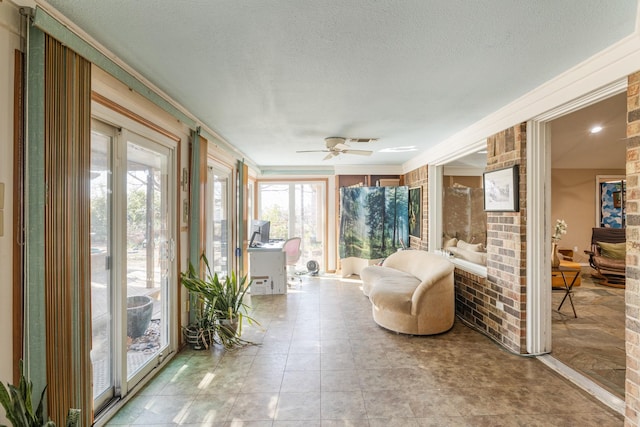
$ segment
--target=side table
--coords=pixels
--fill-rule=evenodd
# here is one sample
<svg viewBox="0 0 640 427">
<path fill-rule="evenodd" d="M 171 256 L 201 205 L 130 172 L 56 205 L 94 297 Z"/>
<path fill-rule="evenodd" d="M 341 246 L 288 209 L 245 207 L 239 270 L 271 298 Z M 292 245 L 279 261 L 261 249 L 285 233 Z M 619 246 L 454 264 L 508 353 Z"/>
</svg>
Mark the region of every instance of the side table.
<svg viewBox="0 0 640 427">
<path fill-rule="evenodd" d="M 552 286 L 552 290 L 557 290 L 566 292 L 557 310 L 560 311 L 562 306 L 567 298 L 568 296 L 574 315 L 577 319 L 577 315 L 572 297 L 572 289 L 577 279 L 581 273 L 581 265 L 578 263 L 570 261 L 561 260 L 559 266 L 556 267 L 552 267 L 552 272 L 558 272 L 561 274 L 563 286 Z M 566 279 L 571 279 L 570 284 Z"/>
</svg>

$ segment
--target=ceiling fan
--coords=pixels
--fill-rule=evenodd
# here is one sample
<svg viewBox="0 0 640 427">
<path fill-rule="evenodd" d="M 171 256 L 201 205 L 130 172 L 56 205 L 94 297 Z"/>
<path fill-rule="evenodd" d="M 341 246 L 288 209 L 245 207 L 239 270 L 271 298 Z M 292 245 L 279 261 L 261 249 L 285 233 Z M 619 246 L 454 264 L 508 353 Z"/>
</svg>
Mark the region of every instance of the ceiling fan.
<svg viewBox="0 0 640 427">
<path fill-rule="evenodd" d="M 376 141 L 378 139 L 366 138 L 356 138 L 334 137 L 325 138 L 326 149 L 322 150 L 306 150 L 296 151 L 297 153 L 316 152 L 325 152 L 330 153 L 322 160 L 327 160 L 337 156 L 340 154 L 353 154 L 367 156 L 371 155 L 374 151 L 368 150 L 352 149 L 351 146 L 347 145 L 347 142 L 355 142 L 359 143 Z"/>
</svg>

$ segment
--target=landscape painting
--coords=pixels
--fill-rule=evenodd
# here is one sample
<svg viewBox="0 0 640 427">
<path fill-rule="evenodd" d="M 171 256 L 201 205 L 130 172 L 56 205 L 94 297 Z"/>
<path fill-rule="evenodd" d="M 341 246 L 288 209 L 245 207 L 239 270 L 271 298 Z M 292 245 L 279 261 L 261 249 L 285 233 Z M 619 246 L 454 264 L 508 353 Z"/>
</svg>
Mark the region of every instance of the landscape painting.
<svg viewBox="0 0 640 427">
<path fill-rule="evenodd" d="M 408 207 L 409 215 L 409 235 L 415 237 L 420 238 L 421 236 L 422 215 L 421 208 L 422 204 L 421 195 L 421 190 L 420 186 L 415 188 L 409 188 L 409 203 Z"/>
<path fill-rule="evenodd" d="M 407 244 L 409 228 L 408 223 L 408 203 L 409 195 L 407 186 L 397 187 L 346 187 L 340 188 L 340 227 L 339 250 L 340 258 L 355 257 L 370 259 L 384 258 Z"/>
</svg>

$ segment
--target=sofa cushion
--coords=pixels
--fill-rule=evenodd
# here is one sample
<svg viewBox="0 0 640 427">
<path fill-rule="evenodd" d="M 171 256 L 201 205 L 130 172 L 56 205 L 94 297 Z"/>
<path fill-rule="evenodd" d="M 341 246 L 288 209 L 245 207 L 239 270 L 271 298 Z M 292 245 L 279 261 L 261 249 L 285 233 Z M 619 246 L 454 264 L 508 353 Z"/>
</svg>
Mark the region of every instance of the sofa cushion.
<svg viewBox="0 0 640 427">
<path fill-rule="evenodd" d="M 448 271 L 453 269 L 453 266 L 447 258 L 434 254 L 419 250 L 403 250 L 392 254 L 386 258 L 383 265 L 387 267 L 405 272 L 417 278 L 421 281 L 426 280 L 431 280 L 435 278 L 441 277 L 441 275 L 448 274 Z"/>
<path fill-rule="evenodd" d="M 472 244 L 461 240 L 457 242 L 457 247 L 463 250 L 465 250 L 475 252 L 482 252 L 486 249 L 484 249 L 484 244 L 482 243 Z"/>
<path fill-rule="evenodd" d="M 624 259 L 617 259 L 608 257 L 598 256 L 594 256 L 594 259 L 599 268 L 610 270 L 617 270 L 624 273 L 626 265 Z"/>
<path fill-rule="evenodd" d="M 454 237 L 454 238 L 449 239 L 445 240 L 443 244 L 443 248 L 445 248 L 456 247 L 458 243 L 458 239 Z"/>
<path fill-rule="evenodd" d="M 411 307 L 413 294 L 420 282 L 420 280 L 412 276 L 412 280 L 405 277 L 395 276 L 387 276 L 384 280 L 373 284 L 369 296 L 372 303 L 380 310 L 386 310 L 394 312 L 411 313 Z"/>
<path fill-rule="evenodd" d="M 474 251 L 466 250 L 459 248 L 450 248 L 449 251 L 454 254 L 455 257 L 462 259 L 481 265 L 486 265 L 487 261 L 487 253 L 485 252 Z"/>
<path fill-rule="evenodd" d="M 596 242 L 600 246 L 601 252 L 601 256 L 607 258 L 615 259 L 620 260 L 625 260 L 626 256 L 626 242 L 616 243 Z"/>
<path fill-rule="evenodd" d="M 363 293 L 369 297 L 371 289 L 379 280 L 383 280 L 386 283 L 397 283 L 402 283 L 407 282 L 412 283 L 420 283 L 418 279 L 409 273 L 393 268 L 382 266 L 370 266 L 363 269 L 360 274 L 363 284 Z M 418 284 L 414 284 L 414 288 Z"/>
</svg>

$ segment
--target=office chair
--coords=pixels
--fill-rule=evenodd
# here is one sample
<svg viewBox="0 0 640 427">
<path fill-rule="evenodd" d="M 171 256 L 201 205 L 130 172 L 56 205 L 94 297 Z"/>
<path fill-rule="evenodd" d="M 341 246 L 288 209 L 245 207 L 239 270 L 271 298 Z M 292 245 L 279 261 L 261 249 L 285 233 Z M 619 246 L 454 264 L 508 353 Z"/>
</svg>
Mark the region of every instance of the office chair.
<svg viewBox="0 0 640 427">
<path fill-rule="evenodd" d="M 291 283 L 297 279 L 301 285 L 303 280 L 295 274 L 295 266 L 299 260 L 301 256 L 301 252 L 300 248 L 301 242 L 301 237 L 294 237 L 285 241 L 283 246 L 283 250 L 286 258 L 285 262 L 287 270 L 287 282 L 290 287 Z"/>
</svg>

